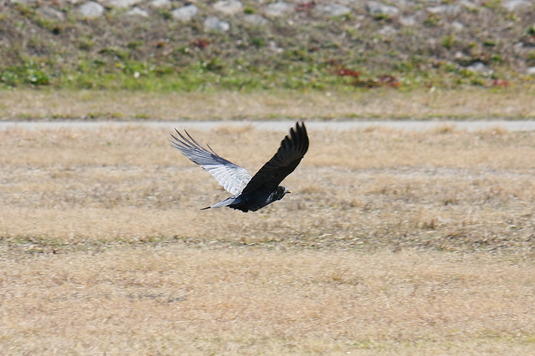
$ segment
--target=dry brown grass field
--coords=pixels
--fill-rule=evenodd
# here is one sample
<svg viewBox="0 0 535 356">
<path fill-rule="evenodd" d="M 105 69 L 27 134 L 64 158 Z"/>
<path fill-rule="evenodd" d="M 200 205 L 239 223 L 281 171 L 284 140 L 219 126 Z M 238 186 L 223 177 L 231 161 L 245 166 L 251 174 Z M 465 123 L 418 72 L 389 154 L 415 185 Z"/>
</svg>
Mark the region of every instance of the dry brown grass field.
<svg viewBox="0 0 535 356">
<path fill-rule="evenodd" d="M 9 120 L 78 118 L 126 120 L 139 119 L 165 120 L 188 119 L 195 120 L 289 118 L 335 119 L 349 117 L 384 119 L 400 118 L 417 120 L 441 117 L 486 119 L 493 118 L 535 118 L 535 96 L 533 91 L 522 88 L 510 88 L 505 90 L 473 89 L 443 90 L 433 88 L 427 91 L 408 91 L 380 90 L 356 92 L 315 92 L 275 91 L 244 93 L 228 92 L 202 93 L 153 93 L 120 91 L 116 92 L 104 91 L 46 91 L 22 90 L 2 91 L 0 103 L 0 120 Z"/>
<path fill-rule="evenodd" d="M 535 354 L 535 132 L 509 132 L 501 128 L 467 133 L 447 127 L 421 133 L 374 128 L 350 132 L 310 131 L 311 147 L 301 165 L 285 182 L 294 193 L 254 214 L 224 209 L 198 210 L 227 196 L 210 175 L 181 156 L 167 141 L 170 131 L 133 125 L 121 128 L 40 130 L 10 129 L 0 132 L 0 348 L 5 355 L 37 354 L 56 355 L 281 355 L 285 354 L 364 355 L 472 355 Z M 249 127 L 190 132 L 232 161 L 254 172 L 273 154 L 285 132 L 260 131 Z"/>
</svg>

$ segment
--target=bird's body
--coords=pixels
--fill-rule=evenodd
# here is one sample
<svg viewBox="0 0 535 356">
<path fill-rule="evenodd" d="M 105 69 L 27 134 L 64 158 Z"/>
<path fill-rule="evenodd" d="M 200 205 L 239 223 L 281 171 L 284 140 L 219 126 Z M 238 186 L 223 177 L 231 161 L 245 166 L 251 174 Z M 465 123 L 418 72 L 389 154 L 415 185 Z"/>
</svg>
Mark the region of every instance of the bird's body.
<svg viewBox="0 0 535 356">
<path fill-rule="evenodd" d="M 256 211 L 265 206 L 275 201 L 282 199 L 289 191 L 286 187 L 280 186 L 277 189 L 273 191 L 269 189 L 260 189 L 253 192 L 230 197 L 224 200 L 204 209 L 227 206 L 228 207 L 246 212 L 251 211 Z"/>
<path fill-rule="evenodd" d="M 275 201 L 282 199 L 289 190 L 285 187 L 279 185 L 286 176 L 293 172 L 307 151 L 309 144 L 308 137 L 304 123 L 297 123 L 295 127 L 290 129 L 290 135 L 284 138 L 276 154 L 252 177 L 246 170 L 219 156 L 209 145 L 207 149 L 197 143 L 185 130 L 185 136 L 176 130 L 178 137 L 171 135 L 173 139 L 172 144 L 186 157 L 212 174 L 215 178 L 232 196 L 222 201 L 203 209 L 222 207 L 228 207 L 246 212 L 255 211 Z"/>
</svg>

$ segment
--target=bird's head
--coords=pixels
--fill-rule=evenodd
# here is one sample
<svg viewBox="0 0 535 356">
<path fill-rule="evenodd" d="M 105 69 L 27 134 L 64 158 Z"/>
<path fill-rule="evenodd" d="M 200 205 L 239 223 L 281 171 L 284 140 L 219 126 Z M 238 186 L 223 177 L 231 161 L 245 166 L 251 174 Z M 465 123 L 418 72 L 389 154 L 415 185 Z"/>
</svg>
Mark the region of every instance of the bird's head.
<svg viewBox="0 0 535 356">
<path fill-rule="evenodd" d="M 283 198 L 285 194 L 290 193 L 292 192 L 287 188 L 283 186 L 279 186 L 277 187 L 276 196 L 277 200 L 279 200 Z"/>
</svg>

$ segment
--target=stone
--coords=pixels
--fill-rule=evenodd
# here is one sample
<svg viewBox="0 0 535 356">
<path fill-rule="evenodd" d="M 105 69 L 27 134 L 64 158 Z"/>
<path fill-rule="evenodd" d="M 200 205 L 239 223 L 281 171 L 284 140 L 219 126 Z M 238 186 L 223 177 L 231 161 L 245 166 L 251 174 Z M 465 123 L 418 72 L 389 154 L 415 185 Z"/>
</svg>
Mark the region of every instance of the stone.
<svg viewBox="0 0 535 356">
<path fill-rule="evenodd" d="M 473 2 L 468 0 L 460 0 L 458 4 L 468 9 L 474 10 L 477 9 L 478 5 Z"/>
<path fill-rule="evenodd" d="M 269 41 L 268 44 L 268 49 L 273 52 L 275 53 L 279 53 L 279 54 L 283 52 L 284 51 L 283 48 L 279 47 L 275 42 L 276 41 Z"/>
<path fill-rule="evenodd" d="M 123 9 L 128 8 L 140 2 L 142 0 L 101 0 L 104 6 L 112 8 L 121 8 Z"/>
<path fill-rule="evenodd" d="M 226 15 L 235 15 L 235 14 L 243 11 L 243 7 L 241 2 L 237 0 L 223 0 L 216 2 L 213 6 L 214 9 Z"/>
<path fill-rule="evenodd" d="M 196 16 L 199 10 L 198 9 L 195 5 L 191 4 L 192 5 L 187 5 L 183 7 L 173 10 L 171 13 L 174 19 L 185 22 L 190 21 Z"/>
<path fill-rule="evenodd" d="M 534 66 L 527 68 L 526 73 L 529 75 L 535 75 L 535 66 Z"/>
<path fill-rule="evenodd" d="M 440 6 L 436 6 L 427 8 L 427 11 L 434 14 L 458 15 L 461 9 L 462 8 L 458 5 L 438 5 Z"/>
<path fill-rule="evenodd" d="M 277 3 L 272 3 L 267 5 L 264 9 L 264 13 L 268 16 L 273 17 L 280 17 L 288 14 L 293 11 L 294 7 L 293 4 L 286 2 L 275 2 Z"/>
<path fill-rule="evenodd" d="M 77 7 L 77 13 L 83 17 L 88 19 L 92 19 L 97 18 L 103 15 L 104 11 L 104 7 L 98 3 L 93 1 L 89 1 Z"/>
<path fill-rule="evenodd" d="M 397 30 L 393 27 L 388 25 L 386 26 L 385 26 L 378 31 L 378 33 L 382 35 L 389 36 L 393 35 L 397 33 Z"/>
<path fill-rule="evenodd" d="M 171 1 L 169 0 L 152 0 L 149 4 L 150 7 L 158 9 L 167 9 L 171 8 Z"/>
<path fill-rule="evenodd" d="M 512 12 L 516 11 L 523 10 L 531 6 L 530 2 L 526 0 L 504 0 L 503 2 L 502 0 L 502 5 L 507 11 Z"/>
<path fill-rule="evenodd" d="M 46 7 L 41 7 L 37 9 L 37 13 L 42 17 L 49 20 L 60 21 L 66 20 L 65 19 L 65 15 L 61 12 L 51 7 L 45 6 Z"/>
<path fill-rule="evenodd" d="M 399 20 L 400 24 L 404 26 L 415 26 L 417 22 L 415 16 L 408 16 L 404 17 L 400 17 Z"/>
<path fill-rule="evenodd" d="M 381 3 L 374 1 L 370 1 L 366 3 L 366 8 L 369 13 L 374 16 L 382 15 L 391 16 L 395 16 L 399 15 L 400 11 L 399 9 L 393 6 L 385 5 Z"/>
<path fill-rule="evenodd" d="M 351 11 L 348 7 L 341 5 L 332 3 L 330 4 L 326 4 L 318 5 L 316 6 L 316 10 L 321 13 L 323 13 L 329 16 L 342 16 L 351 13 Z"/>
<path fill-rule="evenodd" d="M 11 3 L 17 3 L 29 5 L 32 5 L 37 3 L 37 0 L 10 0 Z"/>
<path fill-rule="evenodd" d="M 244 21 L 248 23 L 253 25 L 262 26 L 267 25 L 268 22 L 269 21 L 260 15 L 254 14 L 247 14 L 249 15 L 244 15 Z"/>
<path fill-rule="evenodd" d="M 209 17 L 207 18 L 206 18 L 203 24 L 205 30 L 210 31 L 225 32 L 229 30 L 230 28 L 230 24 L 217 18 L 218 17 Z"/>
<path fill-rule="evenodd" d="M 127 14 L 125 15 L 137 17 L 135 16 L 143 17 L 147 17 L 149 16 L 148 12 L 138 7 L 135 7 L 133 8 L 127 12 L 125 13 Z"/>
<path fill-rule="evenodd" d="M 467 70 L 484 74 L 492 74 L 493 72 L 494 71 L 483 63 L 479 62 L 476 62 L 466 68 Z"/>
<path fill-rule="evenodd" d="M 409 1 L 405 0 L 390 0 L 389 3 L 390 4 L 396 7 L 401 8 L 399 7 L 403 8 L 407 7 L 409 5 Z"/>
<path fill-rule="evenodd" d="M 454 30 L 455 31 L 459 32 L 463 30 L 464 30 L 465 26 L 461 23 L 457 21 L 455 21 L 450 24 L 450 28 Z"/>
</svg>

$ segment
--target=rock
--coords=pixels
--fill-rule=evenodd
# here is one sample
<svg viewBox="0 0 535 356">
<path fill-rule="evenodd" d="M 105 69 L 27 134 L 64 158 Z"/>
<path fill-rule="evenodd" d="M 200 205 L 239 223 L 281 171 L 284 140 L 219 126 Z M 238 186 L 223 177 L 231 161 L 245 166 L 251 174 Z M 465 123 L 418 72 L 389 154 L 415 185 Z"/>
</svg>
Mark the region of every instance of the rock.
<svg viewBox="0 0 535 356">
<path fill-rule="evenodd" d="M 104 6 L 112 8 L 128 8 L 140 2 L 142 0 L 101 0 Z"/>
<path fill-rule="evenodd" d="M 474 10 L 477 9 L 478 5 L 469 0 L 460 0 L 458 4 L 468 9 Z"/>
<path fill-rule="evenodd" d="M 503 2 L 502 0 L 502 5 L 507 11 L 512 12 L 522 10 L 527 8 L 531 6 L 531 5 L 530 1 L 524 0 L 504 0 Z"/>
<path fill-rule="evenodd" d="M 37 0 L 10 0 L 11 3 L 19 3 L 28 5 L 32 5 L 37 3 Z"/>
<path fill-rule="evenodd" d="M 385 26 L 379 30 L 378 33 L 382 35 L 388 36 L 393 35 L 397 33 L 397 31 L 394 27 L 390 26 Z"/>
<path fill-rule="evenodd" d="M 210 31 L 226 32 L 230 29 L 230 25 L 226 22 L 221 20 L 216 17 L 209 17 L 207 18 L 206 18 L 203 24 L 205 30 Z"/>
<path fill-rule="evenodd" d="M 171 1 L 169 0 L 152 0 L 149 4 L 152 8 L 163 9 L 169 9 L 171 6 Z"/>
<path fill-rule="evenodd" d="M 286 2 L 275 2 L 277 3 L 272 3 L 267 5 L 264 9 L 264 13 L 269 16 L 274 17 L 278 17 L 286 15 L 294 10 L 294 5 L 290 3 Z"/>
<path fill-rule="evenodd" d="M 484 64 L 480 62 L 476 62 L 466 68 L 467 70 L 484 74 L 488 75 L 493 73 L 493 70 Z"/>
<path fill-rule="evenodd" d="M 226 15 L 233 15 L 242 11 L 243 7 L 241 2 L 237 0 L 223 0 L 216 2 L 213 6 L 214 9 Z"/>
<path fill-rule="evenodd" d="M 427 8 L 427 11 L 434 14 L 439 14 L 456 15 L 460 13 L 461 7 L 458 5 L 438 5 L 440 6 L 436 6 Z"/>
<path fill-rule="evenodd" d="M 465 26 L 461 23 L 457 21 L 455 21 L 450 24 L 450 28 L 458 32 L 464 30 Z"/>
<path fill-rule="evenodd" d="M 526 74 L 527 73 L 529 75 L 535 75 L 535 66 L 534 66 L 527 68 Z"/>
<path fill-rule="evenodd" d="M 404 8 L 408 6 L 411 2 L 410 2 L 406 0 L 390 0 L 389 3 L 390 4 L 394 6 L 400 8 L 398 7 Z"/>
<path fill-rule="evenodd" d="M 268 21 L 268 20 L 261 16 L 256 14 L 250 14 L 248 15 L 244 15 L 244 21 L 248 23 L 253 25 L 262 26 L 267 25 Z"/>
<path fill-rule="evenodd" d="M 195 5 L 191 4 L 192 5 L 187 5 L 183 7 L 173 10 L 171 13 L 174 19 L 185 22 L 192 20 L 197 14 L 199 10 L 198 9 Z"/>
<path fill-rule="evenodd" d="M 268 44 L 268 49 L 273 52 L 275 53 L 279 53 L 279 54 L 283 52 L 284 51 L 283 48 L 279 47 L 275 42 L 276 41 L 269 41 Z"/>
<path fill-rule="evenodd" d="M 97 18 L 103 15 L 104 11 L 104 7 L 98 3 L 93 1 L 89 1 L 77 7 L 77 13 L 83 17 L 85 18 L 92 19 Z"/>
<path fill-rule="evenodd" d="M 404 26 L 415 26 L 416 24 L 416 20 L 415 16 L 408 16 L 406 17 L 400 17 L 399 20 L 400 24 Z"/>
<path fill-rule="evenodd" d="M 400 13 L 399 9 L 393 6 L 385 5 L 381 3 L 374 1 L 370 1 L 366 3 L 366 9 L 371 15 L 376 16 L 381 15 L 392 16 L 396 16 Z"/>
<path fill-rule="evenodd" d="M 133 8 L 127 12 L 126 11 L 126 15 L 131 16 L 148 17 L 148 12 L 138 7 L 135 7 Z"/>
<path fill-rule="evenodd" d="M 316 10 L 321 13 L 326 14 L 326 15 L 335 17 L 338 16 L 342 16 L 351 13 L 351 9 L 347 7 L 342 5 L 331 3 L 333 4 L 325 4 L 316 6 Z"/>
<path fill-rule="evenodd" d="M 37 9 L 37 13 L 42 17 L 49 20 L 60 21 L 66 20 L 65 19 L 65 15 L 61 12 L 51 7 L 45 6 L 46 7 L 41 7 Z"/>
</svg>

